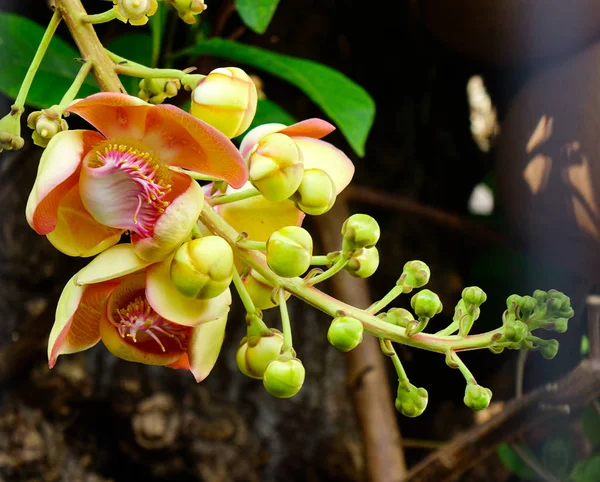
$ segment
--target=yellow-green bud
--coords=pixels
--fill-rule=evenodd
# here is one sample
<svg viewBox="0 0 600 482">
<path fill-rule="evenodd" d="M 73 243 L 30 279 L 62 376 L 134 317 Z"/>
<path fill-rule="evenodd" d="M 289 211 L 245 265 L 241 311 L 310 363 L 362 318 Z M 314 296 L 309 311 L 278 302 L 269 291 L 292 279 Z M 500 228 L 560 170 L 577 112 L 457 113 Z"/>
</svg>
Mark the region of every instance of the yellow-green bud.
<svg viewBox="0 0 600 482">
<path fill-rule="evenodd" d="M 404 278 L 403 282 L 404 286 L 412 288 L 419 288 L 427 284 L 430 278 L 430 270 L 427 264 L 418 260 L 406 262 L 403 268 L 403 273 Z"/>
<path fill-rule="evenodd" d="M 277 398 L 290 398 L 299 392 L 305 380 L 305 370 L 301 361 L 296 358 L 281 358 L 271 362 L 267 367 L 264 373 L 263 382 L 264 386 L 268 393 Z"/>
<path fill-rule="evenodd" d="M 24 141 L 20 134 L 21 130 L 20 118 L 23 112 L 23 108 L 20 108 L 15 105 L 13 105 L 10 112 L 0 120 L 0 153 L 5 149 L 10 150 L 17 150 L 22 148 L 24 144 Z"/>
<path fill-rule="evenodd" d="M 549 359 L 553 359 L 557 355 L 559 348 L 559 342 L 554 339 L 549 339 L 544 345 L 540 346 L 540 352 L 544 358 Z"/>
<path fill-rule="evenodd" d="M 399 385 L 395 402 L 395 407 L 402 415 L 413 418 L 421 415 L 426 409 L 428 401 L 428 393 L 426 389 L 421 387 L 419 388 L 409 383 L 407 387 L 402 384 Z"/>
<path fill-rule="evenodd" d="M 376 247 L 372 247 L 368 248 L 363 248 L 354 252 L 352 257 L 349 261 L 345 268 L 352 276 L 360 278 L 367 278 L 373 275 L 377 269 L 379 264 L 379 255 Z"/>
<path fill-rule="evenodd" d="M 264 310 L 278 306 L 279 304 L 278 300 L 273 298 L 274 287 L 261 275 L 253 269 L 249 274 L 243 277 L 243 283 L 256 308 Z M 290 293 L 286 291 L 285 294 L 286 299 L 290 297 Z"/>
<path fill-rule="evenodd" d="M 364 327 L 360 321 L 354 318 L 346 316 L 333 319 L 327 334 L 327 338 L 331 345 L 343 352 L 347 352 L 357 347 L 363 340 Z"/>
<path fill-rule="evenodd" d="M 53 108 L 49 108 L 41 111 L 34 111 L 28 116 L 27 123 L 28 127 L 34 130 L 32 138 L 35 144 L 41 147 L 46 147 L 53 136 L 62 131 L 68 130 L 68 124 L 62 117 L 60 113 Z"/>
<path fill-rule="evenodd" d="M 418 318 L 431 318 L 442 311 L 443 306 L 437 294 L 429 290 L 425 289 L 414 295 L 411 299 L 411 306 Z"/>
<path fill-rule="evenodd" d="M 207 236 L 184 243 L 176 252 L 171 264 L 171 279 L 179 291 L 184 295 L 191 298 L 204 299 L 214 298 L 226 290 L 232 281 L 234 265 L 233 253 L 229 244 L 218 236 Z"/>
<path fill-rule="evenodd" d="M 467 384 L 465 391 L 465 395 L 463 400 L 466 406 L 476 411 L 482 410 L 488 407 L 492 397 L 492 393 L 490 389 L 481 386 L 476 384 Z"/>
<path fill-rule="evenodd" d="M 282 333 L 276 330 L 271 330 L 270 335 L 265 335 L 246 337 L 242 340 L 236 354 L 236 362 L 238 367 L 242 373 L 251 378 L 262 379 L 267 367 L 271 362 L 279 357 L 284 340 Z"/>
<path fill-rule="evenodd" d="M 475 286 L 464 288 L 462 292 L 462 299 L 465 303 L 466 307 L 472 304 L 478 307 L 482 304 L 487 300 L 487 296 L 485 292 L 480 288 Z"/>
<path fill-rule="evenodd" d="M 229 138 L 235 137 L 243 133 L 250 125 L 256 112 L 257 102 L 257 93 L 255 85 L 249 76 L 241 69 L 234 67 L 218 68 L 212 71 L 196 85 L 192 93 L 192 101 L 190 111 L 192 115 L 216 128 Z"/>
<path fill-rule="evenodd" d="M 249 179 L 267 200 L 274 202 L 282 201 L 290 197 L 299 187 L 303 177 L 304 168 L 301 152 L 294 140 L 285 134 L 273 133 L 262 138 L 254 147 L 249 156 Z"/>
<path fill-rule="evenodd" d="M 389 323 L 406 328 L 410 322 L 414 321 L 414 316 L 407 310 L 403 308 L 392 308 L 385 313 L 384 320 Z"/>
<path fill-rule="evenodd" d="M 165 0 L 165 3 L 171 4 L 177 11 L 179 16 L 185 23 L 192 24 L 196 22 L 195 16 L 203 12 L 207 7 L 204 3 L 204 0 Z"/>
<path fill-rule="evenodd" d="M 307 230 L 297 226 L 287 226 L 272 233 L 267 242 L 267 247 L 266 256 L 269 267 L 278 275 L 286 278 L 300 276 L 309 268 L 311 260 L 313 247 L 313 241 Z"/>
<path fill-rule="evenodd" d="M 320 169 L 314 168 L 304 170 L 302 180 L 297 190 L 291 198 L 295 203 L 297 208 L 310 215 L 320 215 L 329 211 L 334 204 L 336 199 L 336 187 L 330 176 L 324 171 Z"/>
<path fill-rule="evenodd" d="M 181 82 L 177 79 L 167 79 L 150 78 L 146 79 L 142 79 L 139 83 L 139 91 L 138 96 L 143 100 L 152 104 L 161 104 L 165 99 L 175 97 L 181 87 Z"/>
<path fill-rule="evenodd" d="M 341 233 L 343 237 L 343 247 L 344 251 L 353 251 L 362 248 L 374 246 L 378 242 L 380 235 L 380 229 L 376 220 L 371 216 L 364 214 L 354 214 L 345 221 L 342 227 Z"/>
<path fill-rule="evenodd" d="M 145 25 L 148 21 L 148 17 L 153 15 L 157 11 L 158 7 L 157 0 L 113 0 L 115 14 L 116 18 L 125 23 L 128 21 L 132 25 L 140 26 L 141 25 Z"/>
</svg>

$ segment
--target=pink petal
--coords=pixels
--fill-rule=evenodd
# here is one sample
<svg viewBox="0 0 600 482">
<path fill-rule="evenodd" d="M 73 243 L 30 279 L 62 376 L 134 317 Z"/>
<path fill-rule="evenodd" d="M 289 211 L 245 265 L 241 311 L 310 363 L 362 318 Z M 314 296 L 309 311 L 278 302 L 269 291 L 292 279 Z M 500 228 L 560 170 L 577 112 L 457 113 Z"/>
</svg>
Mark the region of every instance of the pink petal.
<svg viewBox="0 0 600 482">
<path fill-rule="evenodd" d="M 335 126 L 324 120 L 317 118 L 310 118 L 297 123 L 278 131 L 280 133 L 285 134 L 291 137 L 307 137 L 319 139 L 329 134 L 335 130 Z"/>
</svg>

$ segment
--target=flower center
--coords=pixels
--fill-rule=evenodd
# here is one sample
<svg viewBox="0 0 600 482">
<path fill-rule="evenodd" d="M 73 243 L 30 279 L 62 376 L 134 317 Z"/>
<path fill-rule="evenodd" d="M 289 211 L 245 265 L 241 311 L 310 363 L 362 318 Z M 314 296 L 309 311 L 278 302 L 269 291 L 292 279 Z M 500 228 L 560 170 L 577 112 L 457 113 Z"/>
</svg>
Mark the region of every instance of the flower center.
<svg viewBox="0 0 600 482">
<path fill-rule="evenodd" d="M 134 343 L 147 341 L 151 339 L 158 344 L 162 352 L 166 352 L 165 344 L 170 340 L 176 343 L 180 350 L 187 350 L 188 332 L 188 327 L 176 325 L 164 319 L 153 310 L 144 297 L 138 296 L 133 301 L 129 302 L 125 308 L 116 309 L 111 317 L 110 322 L 116 327 L 118 332 L 123 339 L 130 338 Z"/>
</svg>

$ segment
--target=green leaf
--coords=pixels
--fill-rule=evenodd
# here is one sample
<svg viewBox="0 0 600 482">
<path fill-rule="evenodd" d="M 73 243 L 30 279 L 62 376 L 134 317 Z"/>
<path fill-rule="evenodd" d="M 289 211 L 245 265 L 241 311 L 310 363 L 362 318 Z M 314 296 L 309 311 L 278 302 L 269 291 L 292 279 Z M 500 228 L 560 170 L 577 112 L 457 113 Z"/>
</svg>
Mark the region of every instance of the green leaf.
<svg viewBox="0 0 600 482">
<path fill-rule="evenodd" d="M 570 478 L 573 482 L 597 482 L 600 478 L 600 455 L 593 455 L 577 464 L 571 473 Z"/>
<path fill-rule="evenodd" d="M 152 40 L 150 35 L 142 33 L 129 33 L 118 37 L 105 46 L 107 49 L 112 52 L 131 61 L 145 65 L 150 65 L 152 60 Z M 139 91 L 139 83 L 141 79 L 122 75 L 120 77 L 123 85 L 129 94 L 133 95 L 137 95 Z"/>
<path fill-rule="evenodd" d="M 546 470 L 555 476 L 560 480 L 564 480 L 568 474 L 576 457 L 575 450 L 571 443 L 568 440 L 556 437 L 554 437 L 547 440 L 542 447 L 542 451 L 541 460 Z"/>
<path fill-rule="evenodd" d="M 0 12 L 0 44 L 2 63 L 0 70 L 0 90 L 9 97 L 16 98 L 20 87 L 45 31 L 44 27 L 24 17 L 14 14 Z M 45 108 L 59 103 L 63 95 L 69 89 L 82 64 L 74 59 L 80 57 L 79 52 L 61 39 L 55 36 L 52 40 L 34 79 L 26 101 L 27 105 L 38 108 Z M 78 97 L 84 97 L 98 91 L 93 76 L 89 75 L 79 93 Z"/>
<path fill-rule="evenodd" d="M 221 39 L 209 39 L 181 52 L 177 55 L 197 54 L 218 56 L 245 63 L 266 71 L 295 85 L 323 109 L 340 129 L 356 153 L 362 157 L 367 136 L 374 120 L 375 108 L 374 101 L 364 89 L 336 70 L 315 62 L 275 53 L 259 48 Z"/>
<path fill-rule="evenodd" d="M 158 2 L 158 9 L 154 15 L 150 17 L 149 24 L 152 42 L 152 47 L 151 66 L 156 68 L 160 56 L 161 46 L 161 42 L 164 31 L 167 18 L 167 6 L 162 2 Z"/>
<path fill-rule="evenodd" d="M 507 443 L 502 443 L 497 450 L 497 454 L 507 468 L 513 473 L 524 480 L 534 480 L 536 477 L 535 473 L 532 471 L 512 449 Z"/>
<path fill-rule="evenodd" d="M 276 10 L 279 0 L 235 0 L 235 4 L 238 12 L 244 24 L 257 33 L 262 34 L 265 32 Z"/>
<path fill-rule="evenodd" d="M 586 436 L 595 447 L 600 447 L 600 415 L 596 409 L 592 406 L 587 406 L 582 412 L 581 418 L 582 422 L 583 430 Z"/>
<path fill-rule="evenodd" d="M 279 123 L 288 125 L 294 124 L 296 121 L 287 111 L 271 100 L 266 99 L 264 100 L 258 100 L 258 102 L 256 114 L 248 130 L 252 129 L 257 126 L 269 123 Z"/>
</svg>

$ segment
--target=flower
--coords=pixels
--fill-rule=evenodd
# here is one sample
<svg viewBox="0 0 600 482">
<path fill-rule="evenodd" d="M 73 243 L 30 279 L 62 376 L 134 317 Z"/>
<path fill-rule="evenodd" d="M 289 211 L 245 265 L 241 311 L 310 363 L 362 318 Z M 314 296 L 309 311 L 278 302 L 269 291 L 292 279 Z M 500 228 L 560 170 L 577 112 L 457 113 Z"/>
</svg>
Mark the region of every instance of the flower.
<svg viewBox="0 0 600 482">
<path fill-rule="evenodd" d="M 167 105 L 153 106 L 137 98 L 123 94 L 99 93 L 73 103 L 66 111 L 77 114 L 101 131 L 77 130 L 60 132 L 52 138 L 42 156 L 36 180 L 28 200 L 26 212 L 29 225 L 40 234 L 45 235 L 56 248 L 70 256 L 92 256 L 117 243 L 124 232 L 129 230 L 137 255 L 148 261 L 159 261 L 179 247 L 189 235 L 203 207 L 202 188 L 185 172 L 168 169 L 172 166 L 222 179 L 234 187 L 241 187 L 247 179 L 247 168 L 239 153 L 230 141 L 214 128 L 173 106 Z"/>
<path fill-rule="evenodd" d="M 116 18 L 125 23 L 128 21 L 132 25 L 138 26 L 145 25 L 148 21 L 148 17 L 154 15 L 158 8 L 157 0 L 113 0 L 114 8 L 113 6 Z"/>
<path fill-rule="evenodd" d="M 217 297 L 209 300 L 190 300 L 179 293 L 169 278 L 170 259 L 151 264 L 138 257 L 131 244 L 120 244 L 110 248 L 99 255 L 73 277 L 64 288 L 58 303 L 55 322 L 50 335 L 48 347 L 49 368 L 53 368 L 59 355 L 79 352 L 92 347 L 101 340 L 111 353 L 123 360 L 190 370 L 198 382 L 204 379 L 210 372 L 216 361 L 223 341 L 227 317 L 231 300 L 231 293 L 228 289 Z"/>
</svg>

